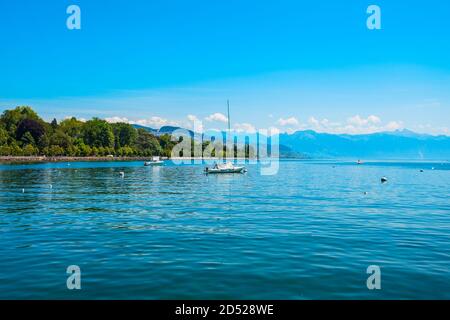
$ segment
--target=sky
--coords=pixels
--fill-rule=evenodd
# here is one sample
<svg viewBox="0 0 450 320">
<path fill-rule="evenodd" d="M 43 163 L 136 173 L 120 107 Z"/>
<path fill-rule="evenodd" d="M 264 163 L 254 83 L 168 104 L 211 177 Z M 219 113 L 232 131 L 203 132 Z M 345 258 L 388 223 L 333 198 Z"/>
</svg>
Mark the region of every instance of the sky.
<svg viewBox="0 0 450 320">
<path fill-rule="evenodd" d="M 251 132 L 263 128 L 284 132 L 310 129 L 322 132 L 354 134 L 407 129 L 422 133 L 450 135 L 450 2 L 440 0 L 417 1 L 355 0 L 338 1 L 257 0 L 58 0 L 36 1 L 17 0 L 0 2 L 0 112 L 21 105 L 30 105 L 47 120 L 76 116 L 81 119 L 104 118 L 111 122 L 124 121 L 157 128 L 164 125 L 177 125 L 189 128 L 224 129 L 227 125 L 227 98 L 231 105 L 231 122 L 234 130 Z M 381 30 L 369 30 L 366 25 L 368 6 L 373 4 L 381 7 Z M 81 30 L 68 30 L 66 7 L 75 4 L 81 8 Z"/>
</svg>

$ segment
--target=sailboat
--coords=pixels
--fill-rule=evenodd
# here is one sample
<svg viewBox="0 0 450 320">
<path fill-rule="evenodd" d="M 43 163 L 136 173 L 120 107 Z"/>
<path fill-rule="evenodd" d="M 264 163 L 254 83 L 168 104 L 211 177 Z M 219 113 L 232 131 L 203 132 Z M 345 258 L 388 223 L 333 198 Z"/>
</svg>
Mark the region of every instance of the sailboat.
<svg viewBox="0 0 450 320">
<path fill-rule="evenodd" d="M 160 157 L 158 156 L 153 156 L 151 160 L 150 161 L 146 161 L 144 164 L 144 166 L 162 165 L 165 163 L 160 159 Z"/>
<path fill-rule="evenodd" d="M 217 163 L 211 168 L 206 167 L 205 169 L 205 173 L 208 174 L 212 174 L 233 173 L 243 173 L 247 171 L 245 167 L 246 166 L 235 166 L 232 162 L 228 162 L 224 164 L 217 164 Z M 229 100 L 227 100 L 228 122 L 228 134 L 231 134 L 230 115 L 230 107 Z"/>
</svg>

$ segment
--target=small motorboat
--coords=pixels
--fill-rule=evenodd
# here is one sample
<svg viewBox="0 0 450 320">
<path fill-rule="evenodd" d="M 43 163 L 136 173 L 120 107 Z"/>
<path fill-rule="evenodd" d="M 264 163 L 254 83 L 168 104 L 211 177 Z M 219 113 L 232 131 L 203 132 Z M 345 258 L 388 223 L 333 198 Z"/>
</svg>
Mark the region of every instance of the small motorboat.
<svg viewBox="0 0 450 320">
<path fill-rule="evenodd" d="M 223 164 L 216 164 L 211 168 L 206 167 L 205 172 L 207 174 L 211 174 L 230 173 L 243 173 L 247 171 L 245 167 L 243 166 L 236 166 L 234 165 L 230 162 Z"/>
<path fill-rule="evenodd" d="M 158 156 L 156 156 L 152 157 L 152 160 L 144 162 L 144 166 L 148 166 L 163 165 L 164 163 L 164 161 L 160 160 L 160 157 Z"/>
<path fill-rule="evenodd" d="M 357 163 L 359 165 L 363 164 L 364 162 L 360 160 L 357 160 L 356 164 Z"/>
</svg>

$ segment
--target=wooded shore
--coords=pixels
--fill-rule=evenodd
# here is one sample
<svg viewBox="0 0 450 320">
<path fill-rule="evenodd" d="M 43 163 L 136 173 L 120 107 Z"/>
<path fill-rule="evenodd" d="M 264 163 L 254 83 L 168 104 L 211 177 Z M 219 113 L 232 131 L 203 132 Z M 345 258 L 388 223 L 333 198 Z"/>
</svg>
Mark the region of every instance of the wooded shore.
<svg viewBox="0 0 450 320">
<path fill-rule="evenodd" d="M 60 156 L 0 156 L 0 163 L 22 163 L 45 162 L 71 162 L 94 161 L 145 161 L 151 159 L 151 157 L 113 157 L 101 156 L 97 157 L 93 156 L 82 157 Z"/>
<path fill-rule="evenodd" d="M 98 156 L 76 157 L 68 156 L 0 156 L 0 163 L 34 163 L 57 162 L 72 162 L 95 161 L 99 162 L 106 161 L 149 161 L 153 157 L 133 156 L 118 157 Z M 248 158 L 244 158 L 240 157 L 236 158 L 229 158 L 223 159 L 211 157 L 177 157 L 171 158 L 165 157 L 161 157 L 161 160 L 206 160 L 221 161 L 225 160 L 229 161 L 238 160 L 244 161 L 245 160 L 256 160 L 256 157 Z"/>
</svg>

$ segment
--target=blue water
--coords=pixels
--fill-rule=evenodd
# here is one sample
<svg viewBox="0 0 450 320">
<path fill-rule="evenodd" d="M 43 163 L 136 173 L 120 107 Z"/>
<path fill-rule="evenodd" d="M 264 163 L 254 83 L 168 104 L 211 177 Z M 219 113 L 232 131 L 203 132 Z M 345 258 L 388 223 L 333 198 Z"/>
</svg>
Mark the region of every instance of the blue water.
<svg viewBox="0 0 450 320">
<path fill-rule="evenodd" d="M 450 164 L 446 162 L 421 163 L 415 162 L 369 162 L 359 166 L 348 162 L 318 161 L 282 161 L 277 176 L 260 176 L 258 164 L 249 165 L 247 174 L 204 176 L 202 165 L 143 167 L 142 162 L 70 163 L 15 165 L 0 165 L 0 298 L 47 299 L 302 299 L 450 299 Z M 81 269 L 81 290 L 68 290 L 66 286 L 66 267 L 77 264 Z M 366 284 L 368 265 L 378 265 L 381 269 L 381 290 L 368 290 Z M 389 177 L 388 183 L 380 184 L 381 176 Z M 126 174 L 122 180 L 119 175 L 120 170 Z"/>
</svg>

